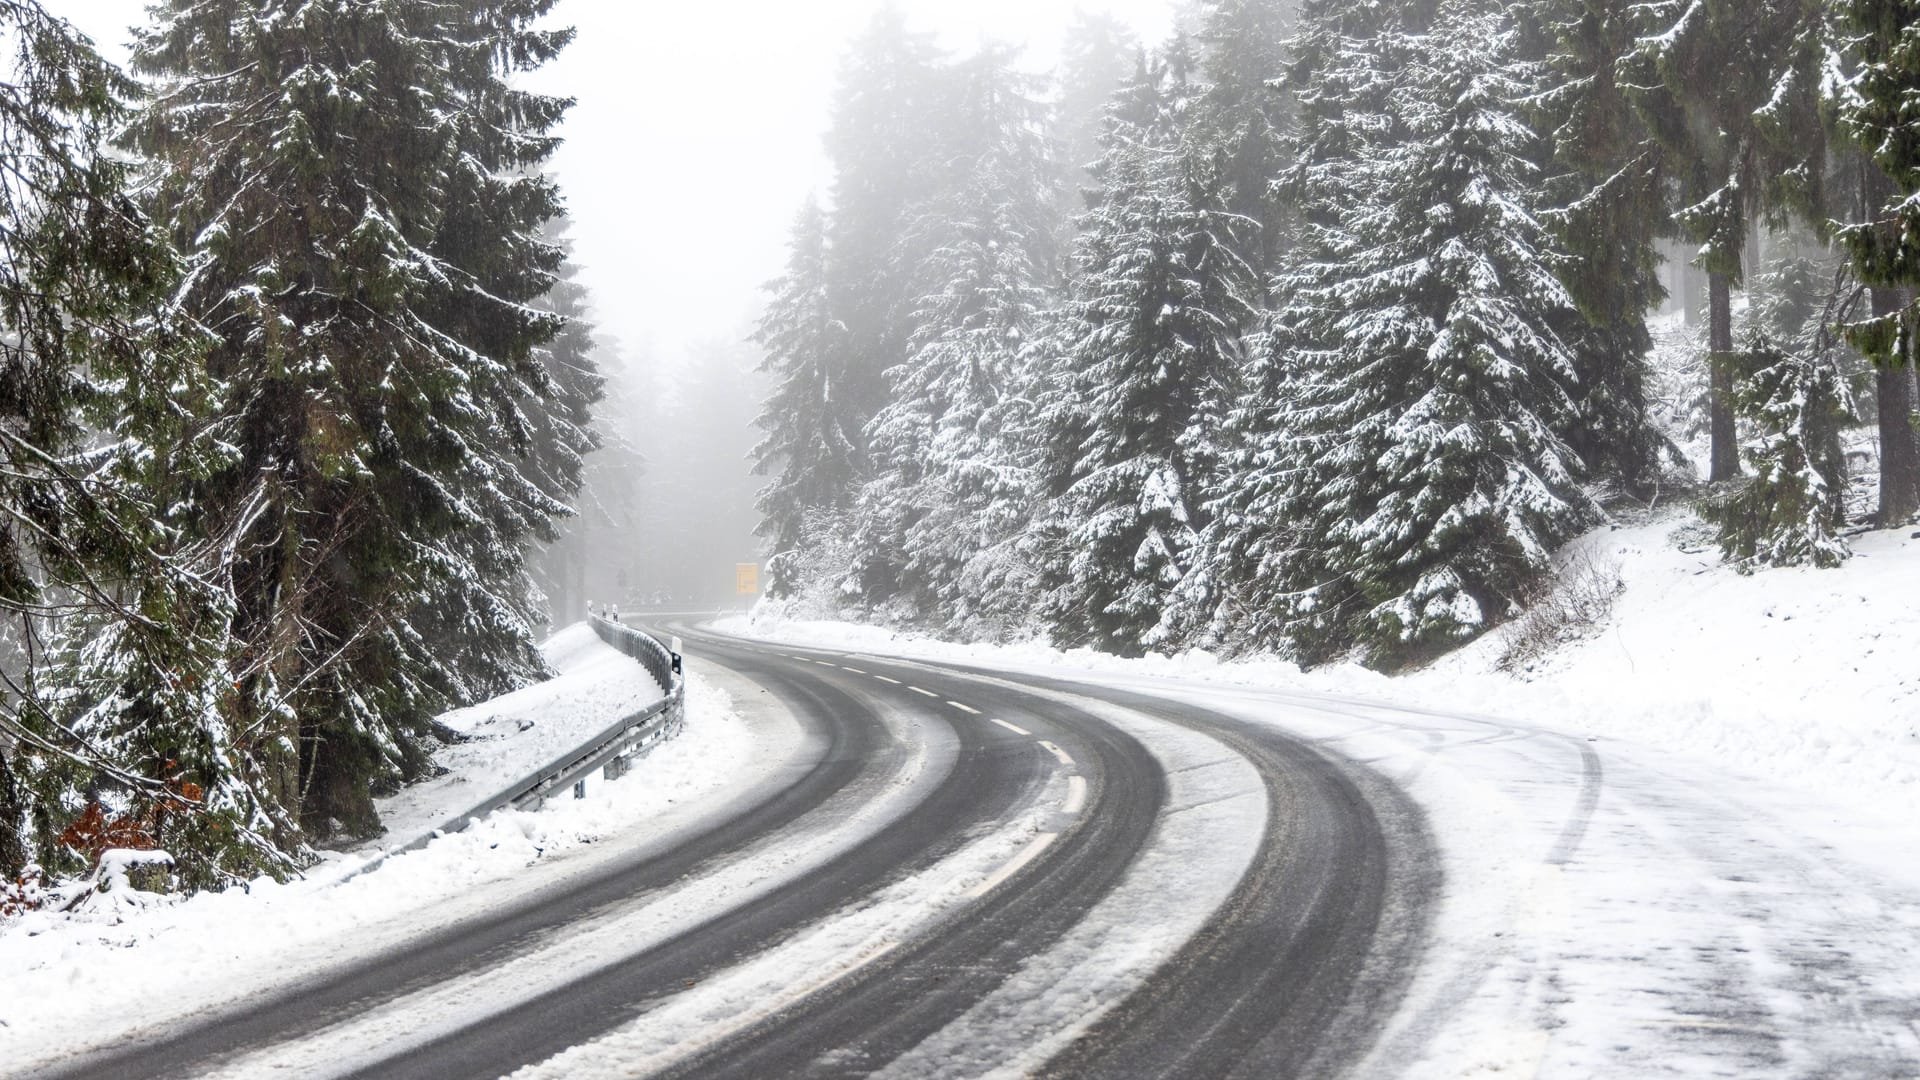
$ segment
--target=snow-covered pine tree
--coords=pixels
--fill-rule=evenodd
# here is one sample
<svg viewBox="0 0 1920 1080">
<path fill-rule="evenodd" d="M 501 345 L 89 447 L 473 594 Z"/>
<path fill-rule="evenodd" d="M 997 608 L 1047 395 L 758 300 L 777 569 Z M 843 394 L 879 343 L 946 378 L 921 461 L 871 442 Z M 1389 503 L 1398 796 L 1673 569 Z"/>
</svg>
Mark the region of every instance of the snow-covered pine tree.
<svg viewBox="0 0 1920 1080">
<path fill-rule="evenodd" d="M 763 518 L 759 532 L 769 543 L 768 595 L 788 595 L 805 583 L 796 574 L 805 544 L 814 539 L 810 526 L 823 512 L 837 516 L 849 508 L 864 458 L 858 396 L 847 389 L 849 356 L 846 327 L 835 315 L 828 289 L 829 257 L 825 215 L 811 199 L 799 213 L 792 231 L 785 275 L 769 285 L 772 296 L 752 339 L 766 351 L 762 367 L 774 384 L 756 423 L 766 435 L 752 452 L 754 473 L 772 476 L 755 503 Z"/>
<path fill-rule="evenodd" d="M 550 288 L 560 253 L 536 234 L 559 207 L 552 186 L 537 173 L 566 102 L 511 90 L 507 77 L 551 58 L 569 33 L 534 30 L 551 0 L 471 0 L 430 6 L 390 0 L 330 0 L 263 7 L 235 0 L 163 0 L 137 44 L 136 65 L 159 85 L 133 141 L 160 170 L 155 202 L 190 262 L 181 302 L 218 337 L 207 362 L 222 392 L 210 437 L 233 448 L 231 463 L 194 489 L 189 502 L 210 531 L 234 533 L 235 628 L 248 660 L 233 676 L 239 724 L 272 767 L 276 802 L 298 810 L 309 837 L 377 832 L 372 789 L 425 771 L 433 715 L 466 692 L 477 664 L 531 664 L 523 606 L 509 595 L 526 541 L 563 510 L 520 470 L 532 436 L 521 402 L 548 392 L 536 352 L 563 324 L 531 304 Z M 442 602 L 464 612 L 457 625 L 428 616 Z"/>
<path fill-rule="evenodd" d="M 557 183 L 542 170 L 561 141 L 555 133 L 572 100 L 519 89 L 516 78 L 553 60 L 572 38 L 572 30 L 539 29 L 555 0 L 461 0 L 434 29 L 447 35 L 447 79 L 454 103 L 454 156 L 448 163 L 444 210 L 426 252 L 452 271 L 421 296 L 424 320 L 453 333 L 465 348 L 499 370 L 493 379 L 476 381 L 479 400 L 470 405 L 455 397 L 443 408 L 484 410 L 503 439 L 490 455 L 447 451 L 444 437 L 423 436 L 407 460 L 434 470 L 436 458 L 466 523 L 425 560 L 440 576 L 407 619 L 422 640 L 410 662 L 419 671 L 444 671 L 454 704 L 469 704 L 515 689 L 548 672 L 536 645 L 545 604 L 529 565 L 536 545 L 554 540 L 579 491 L 578 465 L 563 462 L 592 440 L 589 431 L 558 408 L 590 408 L 552 378 L 549 349 L 570 323 L 550 302 L 563 267 L 566 249 L 551 232 L 564 212 Z"/>
<path fill-rule="evenodd" d="M 1218 459 L 1220 426 L 1242 360 L 1240 330 L 1250 318 L 1251 271 L 1235 252 L 1230 235 L 1237 220 L 1224 207 L 1224 183 L 1210 154 L 1192 152 L 1185 130 L 1196 89 L 1184 41 L 1176 41 L 1165 57 L 1146 64 L 1113 107 L 1097 171 L 1100 197 L 1083 222 L 1071 298 L 1053 344 L 1062 351 L 1067 399 L 1045 409 L 1043 434 L 1055 497 L 1036 529 L 1054 535 L 1044 613 L 1059 644 L 1087 644 L 1126 655 L 1180 645 L 1190 629 L 1175 622 L 1179 610 L 1205 610 L 1207 601 L 1190 599 L 1175 609 L 1176 596 L 1206 589 L 1196 557 L 1199 532 L 1207 524 L 1202 509 Z"/>
<path fill-rule="evenodd" d="M 1201 68 L 1208 84 L 1198 103 L 1197 137 L 1213 145 L 1227 189 L 1227 209 L 1246 221 L 1238 231 L 1236 249 L 1256 274 L 1256 286 L 1263 292 L 1277 268 L 1285 231 L 1284 202 L 1273 183 L 1285 164 L 1285 144 L 1292 121 L 1290 100 L 1279 84 L 1286 72 L 1294 6 L 1293 0 L 1211 0 L 1197 39 L 1202 47 Z"/>
<path fill-rule="evenodd" d="M 1816 110 L 1826 5 L 1799 0 L 1652 0 L 1631 8 L 1639 35 L 1632 53 L 1622 58 L 1619 79 L 1663 155 L 1663 170 L 1680 195 L 1675 218 L 1688 238 L 1700 245 L 1698 262 L 1709 275 L 1711 481 L 1727 481 L 1740 473 L 1733 412 L 1734 341 L 1731 291 L 1741 282 L 1746 242 L 1758 217 L 1817 205 L 1826 151 Z"/>
<path fill-rule="evenodd" d="M 1844 347 L 1831 333 L 1833 300 L 1838 298 L 1831 279 L 1813 259 L 1792 256 L 1774 261 L 1754 282 L 1755 304 L 1745 338 L 1736 403 L 1750 433 L 1742 446 L 1754 475 L 1704 506 L 1703 514 L 1718 525 L 1720 546 L 1727 557 L 1749 565 L 1837 565 L 1851 554 L 1838 532 L 1844 521 L 1845 464 L 1840 438 L 1842 428 L 1852 422 L 1850 397 L 1837 363 Z"/>
<path fill-rule="evenodd" d="M 186 886 L 283 866 L 273 848 L 277 824 L 259 798 L 252 752 L 223 720 L 229 613 L 219 544 L 192 543 L 174 497 L 186 481 L 222 455 L 196 428 L 208 386 L 197 370 L 200 343 L 169 305 L 181 264 L 133 200 L 129 165 L 101 144 L 124 120 L 137 88 L 101 59 L 84 36 L 31 0 L 0 1 L 0 34 L 7 42 L 5 93 L 0 95 L 0 225 L 9 240 L 0 271 L 0 489 L 0 609 L 8 614 L 3 675 L 8 683 L 0 729 L 0 877 L 13 877 L 31 860 L 55 874 L 87 868 L 60 836 L 78 818 L 93 812 L 135 834 L 122 840 L 173 850 Z"/>
<path fill-rule="evenodd" d="M 1833 93 L 1841 129 L 1868 155 L 1857 220 L 1842 231 L 1841 239 L 1852 255 L 1859 278 L 1872 289 L 1872 316 L 1848 328 L 1848 339 L 1876 365 L 1883 437 L 1881 522 L 1890 526 L 1909 518 L 1920 506 L 1920 456 L 1913 429 L 1913 370 L 1920 365 L 1920 300 L 1914 297 L 1920 282 L 1920 149 L 1920 115 L 1913 107 L 1913 88 L 1920 79 L 1920 36 L 1915 33 L 1915 11 L 1910 0 L 1843 0 L 1835 6 L 1845 23 L 1852 47 L 1844 65 L 1857 73 Z"/>
<path fill-rule="evenodd" d="M 1140 44 L 1124 23 L 1109 13 L 1076 9 L 1063 38 L 1061 64 L 1056 78 L 1058 99 L 1053 126 L 1059 149 L 1064 226 L 1070 231 L 1077 215 L 1086 209 L 1108 104 L 1135 71 Z"/>
<path fill-rule="evenodd" d="M 578 506 L 584 491 L 588 457 L 603 446 L 602 434 L 594 425 L 594 409 L 605 397 L 605 379 L 598 366 L 599 347 L 590 318 L 588 290 L 578 279 L 579 268 L 571 262 L 562 265 L 551 290 L 538 305 L 566 319 L 565 326 L 539 354 L 553 393 L 547 398 L 535 397 L 523 403 L 532 428 L 532 452 L 525 464 L 528 472 L 544 493 L 557 501 Z M 544 600 L 547 619 L 554 625 L 565 625 L 577 619 L 589 601 L 579 586 L 577 553 L 566 546 L 563 536 L 574 531 L 563 525 L 554 536 L 542 537 L 543 546 L 532 562 L 532 570 Z M 558 247 L 569 248 L 565 219 L 557 219 L 546 226 L 545 239 Z"/>
<path fill-rule="evenodd" d="M 860 580 L 874 602 L 889 604 L 900 615 L 961 632 L 995 632 L 994 603 L 972 589 L 1009 566 L 1008 544 L 1027 520 L 1031 497 L 1022 441 L 1028 409 L 1021 370 L 1050 301 L 1057 205 L 1055 157 L 1045 131 L 1045 107 L 1037 95 L 1037 81 L 1017 71 L 1012 50 L 989 45 L 954 69 L 954 108 L 942 128 L 953 142 L 947 158 L 961 166 L 960 176 L 916 213 L 911 247 L 931 252 L 917 270 L 923 294 L 916 305 L 906 361 L 888 372 L 891 399 L 866 429 L 873 475 L 862 491 L 856 539 L 862 552 Z"/>
<path fill-rule="evenodd" d="M 1322 204 L 1308 254 L 1282 284 L 1289 301 L 1276 323 L 1275 344 L 1286 351 L 1285 405 L 1269 470 L 1279 476 L 1274 507 L 1288 523 L 1287 543 L 1266 554 L 1266 597 L 1299 657 L 1313 663 L 1359 647 L 1376 666 L 1400 665 L 1463 641 L 1502 617 L 1547 568 L 1550 551 L 1593 519 L 1593 509 L 1575 482 L 1581 464 L 1559 435 L 1570 412 L 1575 357 L 1556 333 L 1574 304 L 1553 273 L 1553 239 L 1534 211 L 1536 136 L 1515 105 L 1533 84 L 1533 72 L 1511 59 L 1513 26 L 1466 3 L 1449 2 L 1424 36 L 1388 31 L 1332 49 L 1324 68 L 1333 85 L 1377 89 L 1384 78 L 1395 85 L 1382 114 L 1349 114 L 1351 155 L 1328 158 L 1320 188 L 1345 204 Z"/>
<path fill-rule="evenodd" d="M 1523 8 L 1547 39 L 1545 85 L 1535 99 L 1539 125 L 1552 134 L 1545 217 L 1565 255 L 1556 270 L 1586 318 L 1561 330 L 1577 361 L 1576 415 L 1563 435 L 1598 479 L 1645 498 L 1674 450 L 1651 418 L 1648 388 L 1652 342 L 1646 315 L 1663 298 L 1656 241 L 1669 226 L 1662 157 L 1618 79 L 1619 64 L 1636 46 L 1636 22 L 1630 11 L 1608 0 L 1533 0 Z"/>
<path fill-rule="evenodd" d="M 1321 268 L 1317 264 L 1346 234 L 1341 215 L 1360 199 L 1374 197 L 1355 162 L 1365 162 L 1389 148 L 1397 137 L 1387 106 L 1398 85 L 1406 37 L 1387 33 L 1392 27 L 1412 31 L 1433 14 L 1426 4 L 1383 2 L 1356 5 L 1309 1 L 1288 47 L 1292 60 L 1284 81 L 1296 119 L 1274 188 L 1295 230 L 1274 292 L 1283 313 Z M 1302 478 L 1291 452 L 1294 434 L 1288 408 L 1297 356 L 1308 345 L 1298 338 L 1322 313 L 1310 307 L 1294 309 L 1290 318 L 1268 317 L 1267 325 L 1249 336 L 1244 393 L 1227 414 L 1222 480 L 1212 496 L 1202 547 L 1206 575 L 1214 584 L 1210 613 L 1194 608 L 1183 616 L 1193 624 L 1208 623 L 1207 640 L 1235 649 L 1271 647 L 1290 634 L 1273 594 L 1283 566 L 1298 556 L 1303 518 L 1294 487 Z"/>
<path fill-rule="evenodd" d="M 835 171 L 827 222 L 829 291 L 835 316 L 844 327 L 844 376 L 837 390 L 850 408 L 850 434 L 856 436 L 887 400 L 885 373 L 905 356 L 913 301 L 913 268 L 924 253 L 903 242 L 917 208 L 942 187 L 949 172 L 937 118 L 948 90 L 940 54 L 929 35 L 909 30 L 897 5 L 884 4 L 842 65 L 826 146 Z"/>
</svg>

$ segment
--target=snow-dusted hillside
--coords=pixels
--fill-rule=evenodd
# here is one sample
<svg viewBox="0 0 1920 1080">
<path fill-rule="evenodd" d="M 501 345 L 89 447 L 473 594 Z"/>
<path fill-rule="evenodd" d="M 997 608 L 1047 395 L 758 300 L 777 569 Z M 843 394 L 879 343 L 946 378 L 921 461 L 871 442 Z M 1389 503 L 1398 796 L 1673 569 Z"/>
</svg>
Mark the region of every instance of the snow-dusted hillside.
<svg viewBox="0 0 1920 1080">
<path fill-rule="evenodd" d="M 1837 570 L 1776 569 L 1744 574 L 1724 563 L 1687 510 L 1677 507 L 1643 524 L 1590 532 L 1561 553 L 1561 564 L 1615 573 L 1624 586 L 1605 620 L 1511 674 L 1498 669 L 1514 629 L 1499 630 L 1419 671 L 1390 678 L 1348 663 L 1306 671 L 1274 658 L 1223 662 L 1203 653 L 1129 660 L 1083 651 L 1060 653 L 1039 644 L 1015 646 L 952 645 L 878 628 L 782 619 L 770 609 L 727 623 L 735 631 L 849 647 L 1095 671 L 1178 674 L 1212 681 L 1293 687 L 1487 714 L 1707 758 L 1720 767 L 1786 784 L 1868 813 L 1920 813 L 1920 612 L 1920 540 L 1911 528 L 1870 533 L 1854 538 L 1855 557 Z"/>
</svg>

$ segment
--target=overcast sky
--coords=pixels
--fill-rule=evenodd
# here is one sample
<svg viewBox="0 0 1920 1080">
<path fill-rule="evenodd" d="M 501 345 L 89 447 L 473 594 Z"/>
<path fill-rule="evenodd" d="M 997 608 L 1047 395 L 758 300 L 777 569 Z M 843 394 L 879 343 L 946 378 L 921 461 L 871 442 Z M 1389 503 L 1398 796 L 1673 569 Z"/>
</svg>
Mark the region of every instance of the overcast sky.
<svg viewBox="0 0 1920 1080">
<path fill-rule="evenodd" d="M 554 168 L 569 200 L 577 252 L 602 330 L 664 362 L 676 362 L 692 342 L 737 335 L 758 306 L 759 284 L 780 272 L 786 228 L 807 193 L 828 186 L 821 143 L 837 65 L 845 44 L 866 25 L 879 0 L 684 0 L 561 0 L 556 17 L 579 28 L 579 38 L 563 57 L 538 77 L 538 88 L 577 97 Z M 961 52 L 987 36 L 1026 45 L 1037 66 L 1049 64 L 1075 7 L 1111 10 L 1152 42 L 1163 36 L 1170 21 L 1168 0 L 898 0 L 913 26 L 938 33 L 949 48 Z M 49 6 L 95 37 L 111 57 L 124 60 L 125 28 L 144 19 L 145 0 L 51 0 Z"/>
</svg>

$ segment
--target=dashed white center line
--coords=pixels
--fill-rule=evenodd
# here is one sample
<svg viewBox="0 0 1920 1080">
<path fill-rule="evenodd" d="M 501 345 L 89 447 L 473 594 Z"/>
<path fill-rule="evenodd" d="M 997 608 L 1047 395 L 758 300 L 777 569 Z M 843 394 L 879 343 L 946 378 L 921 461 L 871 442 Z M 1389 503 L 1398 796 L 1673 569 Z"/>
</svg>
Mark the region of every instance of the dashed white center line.
<svg viewBox="0 0 1920 1080">
<path fill-rule="evenodd" d="M 954 700 L 948 700 L 947 704 L 966 713 L 974 715 L 980 715 L 980 711 L 965 704 Z"/>
<path fill-rule="evenodd" d="M 939 695 L 931 691 L 915 686 L 909 685 L 907 688 L 912 691 L 925 696 L 937 698 Z"/>
<path fill-rule="evenodd" d="M 1039 745 L 1046 749 L 1064 765 L 1072 766 L 1075 762 L 1065 751 L 1050 741 L 1040 740 Z"/>
<path fill-rule="evenodd" d="M 818 660 L 814 660 L 813 662 L 821 666 L 832 667 L 836 667 L 836 665 L 830 662 Z"/>
<path fill-rule="evenodd" d="M 1084 806 L 1088 789 L 1086 779 L 1079 775 L 1073 775 L 1068 778 L 1068 792 L 1067 797 L 1062 806 L 1062 812 L 1069 814 L 1078 814 Z"/>
<path fill-rule="evenodd" d="M 874 675 L 873 677 L 881 681 L 896 685 L 902 685 L 900 681 L 883 675 Z"/>
<path fill-rule="evenodd" d="M 1006 881 L 1034 859 L 1058 837 L 1056 833 L 1044 832 L 1039 834 L 1018 854 L 998 871 L 968 892 L 966 896 L 971 899 L 979 898 Z"/>
<path fill-rule="evenodd" d="M 841 669 L 850 672 L 858 674 L 867 674 L 864 670 L 843 665 L 841 665 Z"/>
<path fill-rule="evenodd" d="M 1014 724 L 998 718 L 993 718 L 991 722 L 1019 735 L 1028 736 L 1032 734 L 1031 732 Z"/>
</svg>

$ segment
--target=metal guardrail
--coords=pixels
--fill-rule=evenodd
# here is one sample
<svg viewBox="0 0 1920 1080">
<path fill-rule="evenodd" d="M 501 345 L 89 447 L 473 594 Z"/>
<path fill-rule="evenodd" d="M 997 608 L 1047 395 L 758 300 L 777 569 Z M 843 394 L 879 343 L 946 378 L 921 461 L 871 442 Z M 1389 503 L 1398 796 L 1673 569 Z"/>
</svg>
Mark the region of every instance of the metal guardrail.
<svg viewBox="0 0 1920 1080">
<path fill-rule="evenodd" d="M 538 808 L 550 794 L 572 785 L 576 797 L 582 797 L 587 776 L 598 768 L 610 780 L 625 774 L 635 757 L 643 757 L 661 742 L 678 734 L 685 723 L 685 687 L 680 654 L 637 628 L 595 617 L 589 619 L 596 633 L 610 645 L 640 662 L 666 692 L 664 698 L 626 717 L 488 799 L 464 811 L 406 845 L 391 849 L 341 880 L 345 881 L 371 870 L 393 854 L 421 849 L 437 837 L 464 830 L 469 823 L 504 808 Z"/>
</svg>

